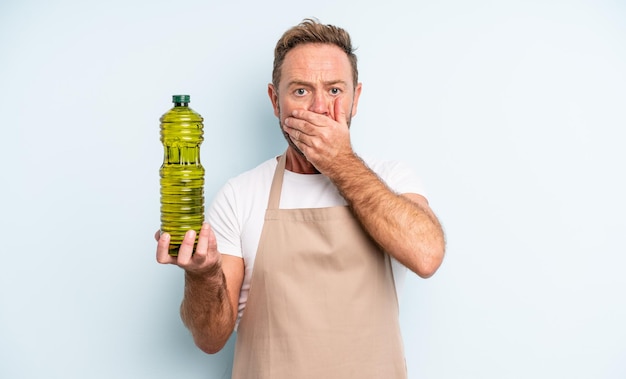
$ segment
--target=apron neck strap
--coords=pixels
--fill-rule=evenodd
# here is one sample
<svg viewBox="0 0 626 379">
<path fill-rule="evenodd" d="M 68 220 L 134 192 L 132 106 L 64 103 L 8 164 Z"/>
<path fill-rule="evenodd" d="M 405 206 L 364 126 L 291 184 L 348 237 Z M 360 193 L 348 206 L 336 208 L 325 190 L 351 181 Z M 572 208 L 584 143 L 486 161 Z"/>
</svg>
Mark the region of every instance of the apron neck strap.
<svg viewBox="0 0 626 379">
<path fill-rule="evenodd" d="M 275 171 L 271 187 L 270 192 L 267 209 L 278 209 L 279 207 L 284 174 L 286 163 L 286 151 L 279 158 Z"/>
</svg>

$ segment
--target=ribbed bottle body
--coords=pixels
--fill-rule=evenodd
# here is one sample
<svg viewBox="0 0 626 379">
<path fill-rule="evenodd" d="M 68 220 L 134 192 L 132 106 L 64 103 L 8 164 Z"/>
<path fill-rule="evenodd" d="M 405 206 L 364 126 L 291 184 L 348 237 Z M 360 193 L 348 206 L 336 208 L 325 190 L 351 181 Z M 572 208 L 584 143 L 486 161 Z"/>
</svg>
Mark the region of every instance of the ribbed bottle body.
<svg viewBox="0 0 626 379">
<path fill-rule="evenodd" d="M 171 235 L 169 255 L 176 256 L 185 234 L 188 230 L 193 229 L 198 233 L 204 220 L 204 179 L 205 171 L 200 161 L 200 146 L 203 140 L 203 118 L 188 106 L 189 96 L 176 95 L 173 97 L 175 106 L 161 117 L 161 139 L 164 149 L 164 157 L 160 172 L 161 232 L 166 232 Z"/>
</svg>

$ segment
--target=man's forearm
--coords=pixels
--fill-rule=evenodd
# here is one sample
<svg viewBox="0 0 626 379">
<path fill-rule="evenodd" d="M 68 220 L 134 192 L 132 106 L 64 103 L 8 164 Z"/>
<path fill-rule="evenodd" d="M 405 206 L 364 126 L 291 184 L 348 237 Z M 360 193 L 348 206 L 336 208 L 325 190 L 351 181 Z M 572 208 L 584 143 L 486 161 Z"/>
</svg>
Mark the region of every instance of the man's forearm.
<svg viewBox="0 0 626 379">
<path fill-rule="evenodd" d="M 198 347 L 207 353 L 212 354 L 218 352 L 225 344 L 233 331 L 236 316 L 229 300 L 228 291 L 224 274 L 219 265 L 214 271 L 201 275 L 185 272 L 185 289 L 184 296 L 181 306 L 181 318 L 186 327 L 190 330 Z"/>
<path fill-rule="evenodd" d="M 443 231 L 436 217 L 428 208 L 390 190 L 386 184 L 356 155 L 348 155 L 335 165 L 339 169 L 328 174 L 365 229 L 381 248 L 420 276 L 425 277 L 431 276 L 439 266 L 443 257 L 445 246 Z"/>
</svg>

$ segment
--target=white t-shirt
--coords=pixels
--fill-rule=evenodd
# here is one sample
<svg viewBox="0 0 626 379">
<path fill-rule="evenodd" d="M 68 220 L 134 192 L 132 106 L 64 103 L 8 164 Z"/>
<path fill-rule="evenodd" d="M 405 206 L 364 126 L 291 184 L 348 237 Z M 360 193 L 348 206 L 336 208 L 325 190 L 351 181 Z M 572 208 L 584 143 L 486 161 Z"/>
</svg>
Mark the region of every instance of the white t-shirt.
<svg viewBox="0 0 626 379">
<path fill-rule="evenodd" d="M 268 202 L 270 189 L 277 162 L 275 157 L 264 162 L 255 168 L 229 180 L 215 197 L 208 211 L 208 220 L 216 236 L 218 249 L 220 253 L 244 258 L 245 272 L 239 300 L 237 326 L 246 304 L 256 254 L 264 221 L 264 217 Z M 298 174 L 285 170 L 280 203 L 280 209 L 317 208 L 346 205 L 345 201 L 328 178 L 320 174 Z M 425 196 L 422 184 L 413 172 L 405 165 L 393 161 L 377 162 L 366 161 L 369 167 L 396 193 L 416 193 Z M 398 297 L 403 284 L 407 269 L 392 257 L 392 268 Z"/>
</svg>

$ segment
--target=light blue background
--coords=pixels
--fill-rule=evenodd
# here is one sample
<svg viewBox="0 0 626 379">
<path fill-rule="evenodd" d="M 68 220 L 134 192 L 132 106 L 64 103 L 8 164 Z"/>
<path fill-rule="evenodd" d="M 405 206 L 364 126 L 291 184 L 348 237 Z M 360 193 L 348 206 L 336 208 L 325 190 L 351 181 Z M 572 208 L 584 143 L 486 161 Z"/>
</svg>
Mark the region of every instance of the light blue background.
<svg viewBox="0 0 626 379">
<path fill-rule="evenodd" d="M 359 153 L 409 162 L 425 182 L 432 207 L 440 217 L 448 234 L 448 254 L 440 271 L 428 281 L 409 275 L 401 302 L 401 316 L 410 378 L 626 378 L 625 221 L 626 33 L 626 5 L 620 1 L 460 1 L 222 1 L 3 1 L 0 5 L 1 246 L 0 281 L 0 378 L 228 378 L 232 357 L 232 340 L 223 352 L 210 357 L 197 350 L 177 314 L 183 286 L 181 270 L 156 264 L 153 234 L 159 225 L 158 169 L 162 159 L 157 120 L 169 108 L 172 93 L 190 93 L 193 108 L 205 117 L 206 136 L 201 157 L 207 172 L 206 196 L 208 202 L 226 179 L 286 148 L 266 94 L 276 40 L 287 28 L 310 16 L 347 28 L 358 48 L 363 95 L 352 129 L 354 147 Z"/>
</svg>

